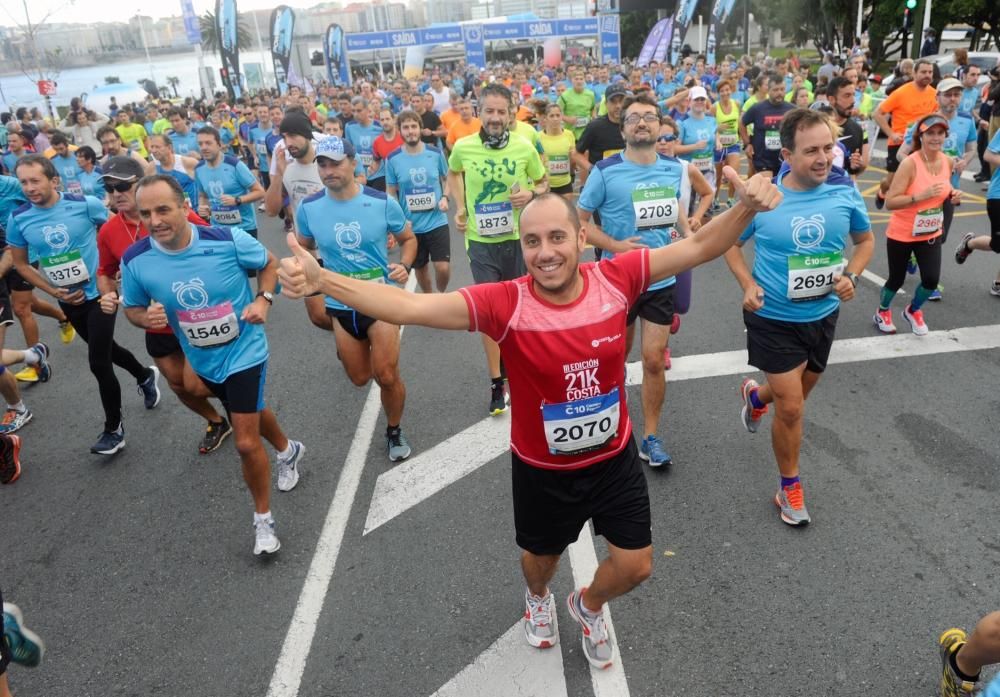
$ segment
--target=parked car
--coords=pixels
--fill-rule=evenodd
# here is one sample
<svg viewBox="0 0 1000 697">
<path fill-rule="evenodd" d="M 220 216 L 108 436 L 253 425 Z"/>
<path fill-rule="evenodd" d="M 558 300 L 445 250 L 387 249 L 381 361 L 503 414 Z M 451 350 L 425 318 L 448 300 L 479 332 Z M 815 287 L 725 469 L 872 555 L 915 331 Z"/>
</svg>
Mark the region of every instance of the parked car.
<svg viewBox="0 0 1000 697">
<path fill-rule="evenodd" d="M 988 72 L 1000 64 L 1000 52 L 968 52 L 969 63 L 980 67 L 982 72 L 978 83 L 981 87 L 989 82 Z M 947 76 L 953 74 L 956 68 L 954 52 L 949 52 L 926 57 L 938 65 L 942 76 Z"/>
</svg>

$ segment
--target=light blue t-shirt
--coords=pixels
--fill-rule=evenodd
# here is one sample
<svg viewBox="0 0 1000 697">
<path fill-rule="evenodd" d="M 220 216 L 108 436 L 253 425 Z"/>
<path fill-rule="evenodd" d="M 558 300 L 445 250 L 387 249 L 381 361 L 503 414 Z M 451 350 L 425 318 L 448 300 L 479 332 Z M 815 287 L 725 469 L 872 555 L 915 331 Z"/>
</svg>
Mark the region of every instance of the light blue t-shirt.
<svg viewBox="0 0 1000 697">
<path fill-rule="evenodd" d="M 47 264 L 58 265 L 73 264 L 72 257 L 82 260 L 88 277 L 85 282 L 68 287 L 72 290 L 78 287 L 84 291 L 87 300 L 96 299 L 99 295 L 96 283 L 99 258 L 97 243 L 97 231 L 108 219 L 108 212 L 101 201 L 95 197 L 61 193 L 59 200 L 50 208 L 43 208 L 27 203 L 13 210 L 8 219 L 6 227 L 8 244 L 15 247 L 27 249 L 30 257 L 35 253 L 40 257 L 41 265 L 40 271 L 55 285 L 60 285 L 44 270 Z M 79 269 L 72 271 L 73 275 L 83 277 Z"/>
<path fill-rule="evenodd" d="M 349 123 L 345 128 L 345 137 L 349 140 L 356 150 L 356 157 L 364 167 L 366 172 L 374 161 L 374 153 L 373 146 L 375 139 L 384 131 L 379 123 L 373 121 L 369 126 L 365 127 L 356 122 Z M 368 179 L 377 179 L 385 176 L 385 165 L 383 160 L 374 174 L 368 175 Z"/>
<path fill-rule="evenodd" d="M 199 194 L 204 194 L 209 200 L 211 211 L 211 221 L 213 225 L 228 227 L 239 227 L 245 230 L 255 231 L 257 227 L 255 203 L 243 203 L 238 206 L 227 206 L 221 203 L 221 195 L 238 196 L 245 196 L 257 181 L 255 176 L 242 161 L 232 155 L 224 155 L 221 163 L 214 167 L 202 159 L 195 169 L 195 181 Z"/>
<path fill-rule="evenodd" d="M 88 173 L 81 170 L 77 179 L 81 187 L 82 193 L 87 196 L 92 196 L 103 199 L 105 193 L 104 189 L 102 172 L 101 168 L 96 166 Z"/>
<path fill-rule="evenodd" d="M 620 152 L 595 164 L 576 203 L 582 209 L 592 213 L 599 212 L 603 231 L 618 241 L 638 236 L 641 243 L 652 249 L 666 246 L 677 236 L 676 221 L 681 212 L 688 210 L 690 191 L 686 162 L 660 155 L 651 165 L 641 165 L 626 159 Z M 676 282 L 672 276 L 650 285 L 647 290 L 656 290 L 668 287 Z M 613 253 L 605 252 L 605 258 L 613 258 Z M 637 224 L 637 217 L 642 223 L 641 228 Z"/>
<path fill-rule="evenodd" d="M 175 154 L 182 155 L 199 156 L 199 150 L 197 140 L 197 134 L 193 129 L 189 129 L 187 133 L 182 135 L 172 130 L 168 132 Z"/>
<path fill-rule="evenodd" d="M 993 169 L 989 187 L 987 193 L 987 199 L 1000 199 L 1000 167 L 993 166 Z M 1000 131 L 998 131 L 988 145 L 988 150 L 996 154 L 1000 154 Z"/>
<path fill-rule="evenodd" d="M 270 153 L 267 146 L 267 137 L 273 133 L 273 129 L 269 127 L 265 129 L 258 127 L 250 129 L 250 137 L 252 148 L 254 152 L 258 170 L 262 172 L 269 172 L 270 160 Z"/>
<path fill-rule="evenodd" d="M 58 173 L 64 190 L 70 193 L 80 194 L 84 193 L 79 182 L 79 175 L 83 173 L 82 169 L 78 163 L 77 158 L 71 153 L 65 157 L 57 155 L 50 158 Z"/>
<path fill-rule="evenodd" d="M 664 100 L 674 95 L 679 87 L 677 83 L 673 81 L 664 81 L 666 80 L 660 82 L 656 88 L 655 93 L 658 101 Z"/>
<path fill-rule="evenodd" d="M 819 277 L 807 278 L 809 269 L 828 268 L 844 250 L 849 235 L 868 233 L 871 227 L 864 200 L 845 171 L 835 167 L 826 182 L 808 191 L 790 190 L 780 182 L 778 186 L 784 197 L 780 206 L 771 211 L 757 214 L 739 239 L 744 242 L 753 237 L 755 241 L 754 281 L 764 290 L 764 305 L 756 314 L 769 319 L 800 323 L 816 321 L 826 317 L 838 309 L 841 302 L 835 292 L 829 292 L 813 299 L 794 300 L 790 298 L 789 279 L 793 277 L 792 294 L 807 295 Z"/>
<path fill-rule="evenodd" d="M 949 121 L 949 129 L 941 150 L 949 157 L 955 158 L 963 156 L 969 143 L 976 144 L 978 136 L 975 124 L 971 117 L 961 113 L 957 113 Z M 912 138 L 916 123 L 908 127 L 903 140 L 908 146 L 912 146 Z M 959 188 L 960 182 L 960 174 L 954 171 L 950 180 L 952 188 Z"/>
<path fill-rule="evenodd" d="M 717 123 L 714 117 L 706 115 L 699 119 L 689 113 L 688 117 L 679 123 L 680 131 L 680 141 L 682 145 L 690 145 L 703 140 L 707 143 L 703 150 L 682 154 L 681 158 L 691 162 L 702 172 L 711 171 L 714 167 L 714 153 L 717 127 Z"/>
<path fill-rule="evenodd" d="M 9 217 L 12 211 L 22 205 L 27 203 L 27 199 L 24 195 L 21 187 L 19 181 L 12 176 L 0 175 L 0 224 L 6 225 Z"/>
<path fill-rule="evenodd" d="M 424 144 L 419 154 L 411 155 L 406 151 L 405 146 L 391 153 L 386 162 L 386 184 L 398 187 L 398 201 L 416 234 L 426 233 L 448 224 L 446 214 L 439 209 L 438 205 L 443 195 L 440 178 L 447 176 L 447 163 L 439 148 Z"/>
<path fill-rule="evenodd" d="M 302 200 L 295 213 L 296 226 L 301 236 L 315 241 L 326 268 L 338 273 L 375 282 L 385 282 L 388 275 L 388 260 L 387 237 L 389 233 L 398 234 L 404 230 L 407 221 L 399 204 L 384 193 L 363 186 L 357 195 L 346 201 L 340 201 L 331 197 L 325 189 Z M 352 309 L 327 295 L 325 304 L 328 309 L 345 310 Z"/>
<path fill-rule="evenodd" d="M 153 300 L 163 305 L 169 322 L 195 372 L 207 380 L 220 383 L 233 374 L 260 364 L 268 359 L 268 343 L 263 325 L 249 323 L 240 319 L 243 309 L 254 301 L 255 293 L 247 276 L 247 270 L 260 270 L 267 265 L 268 253 L 261 243 L 239 228 L 192 226 L 192 240 L 186 248 L 176 251 L 164 249 L 150 237 L 143 238 L 128 248 L 123 257 L 121 266 L 123 305 L 127 307 L 147 307 Z M 235 317 L 227 323 L 225 319 L 230 311 Z M 191 342 L 207 342 L 218 342 L 199 346 Z"/>
<path fill-rule="evenodd" d="M 964 88 L 958 108 L 958 112 L 972 116 L 981 95 L 981 88 L 977 86 L 969 88 Z"/>
<path fill-rule="evenodd" d="M 10 152 L 4 152 L 0 157 L 0 162 L 2 162 L 4 171 L 11 176 L 16 176 L 15 168 L 17 160 L 22 156 L 29 153 L 25 152 L 20 156 Z"/>
</svg>

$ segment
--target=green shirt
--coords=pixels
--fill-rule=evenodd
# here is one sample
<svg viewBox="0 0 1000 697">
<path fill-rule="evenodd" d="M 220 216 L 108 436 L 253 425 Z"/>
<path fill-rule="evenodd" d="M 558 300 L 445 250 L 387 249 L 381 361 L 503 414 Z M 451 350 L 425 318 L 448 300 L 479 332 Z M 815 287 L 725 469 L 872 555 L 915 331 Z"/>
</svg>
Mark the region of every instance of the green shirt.
<svg viewBox="0 0 1000 697">
<path fill-rule="evenodd" d="M 592 91 L 586 88 L 578 94 L 574 89 L 567 89 L 559 96 L 558 103 L 564 115 L 576 117 L 577 120 L 572 128 L 575 137 L 579 138 L 586 124 L 590 120 L 596 101 L 596 97 Z"/>
<path fill-rule="evenodd" d="M 148 156 L 144 143 L 147 134 L 144 126 L 140 124 L 130 123 L 128 126 L 120 124 L 114 128 L 120 135 L 126 146 L 144 158 Z"/>
<path fill-rule="evenodd" d="M 464 173 L 467 220 L 466 241 L 494 243 L 518 239 L 518 226 L 520 210 L 510 206 L 510 188 L 516 181 L 522 189 L 534 187 L 534 182 L 543 178 L 546 173 L 538 153 L 529 141 L 511 134 L 507 145 L 498 151 L 483 146 L 481 136 L 477 133 L 458 139 L 448 160 L 450 171 Z M 480 223 L 500 232 L 501 234 L 481 235 L 479 229 Z"/>
<path fill-rule="evenodd" d="M 167 130 L 171 128 L 170 122 L 167 118 L 161 117 L 154 122 L 153 127 L 153 134 L 158 135 L 163 134 Z"/>
</svg>

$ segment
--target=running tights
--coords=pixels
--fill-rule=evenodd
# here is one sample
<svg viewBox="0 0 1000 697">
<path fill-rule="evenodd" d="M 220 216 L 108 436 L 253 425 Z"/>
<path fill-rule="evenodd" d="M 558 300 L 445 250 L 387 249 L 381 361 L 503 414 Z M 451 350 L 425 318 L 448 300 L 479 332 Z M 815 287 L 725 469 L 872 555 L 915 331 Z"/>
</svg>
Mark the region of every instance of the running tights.
<svg viewBox="0 0 1000 697">
<path fill-rule="evenodd" d="M 915 310 L 919 309 L 926 297 L 938 287 L 940 278 L 941 260 L 941 244 L 939 239 L 916 242 L 902 242 L 891 239 L 886 239 L 889 275 L 883 289 L 880 307 L 886 309 L 894 296 L 902 286 L 906 276 L 906 268 L 911 254 L 915 256 L 920 273 L 921 285 L 916 292 L 911 307 Z"/>
<path fill-rule="evenodd" d="M 115 314 L 106 314 L 101 310 L 99 300 L 94 299 L 77 306 L 60 302 L 60 306 L 77 333 L 88 344 L 88 358 L 91 371 L 97 380 L 102 404 L 105 414 L 105 431 L 115 431 L 122 422 L 121 397 L 121 388 L 112 366 L 117 365 L 130 373 L 139 385 L 150 376 L 150 369 L 142 365 L 131 352 L 114 342 Z"/>
</svg>

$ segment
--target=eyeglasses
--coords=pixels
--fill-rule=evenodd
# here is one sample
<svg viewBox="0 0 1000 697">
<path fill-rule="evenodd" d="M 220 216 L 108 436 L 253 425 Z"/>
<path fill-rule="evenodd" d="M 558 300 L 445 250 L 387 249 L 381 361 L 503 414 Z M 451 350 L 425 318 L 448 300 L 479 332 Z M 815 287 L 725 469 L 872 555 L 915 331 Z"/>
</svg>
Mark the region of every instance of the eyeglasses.
<svg viewBox="0 0 1000 697">
<path fill-rule="evenodd" d="M 116 183 L 111 183 L 106 181 L 104 184 L 105 191 L 110 194 L 114 192 L 123 193 L 130 191 L 135 184 L 134 180 L 130 182 L 120 181 Z"/>
<path fill-rule="evenodd" d="M 647 113 L 643 115 L 631 114 L 623 120 L 626 125 L 637 125 L 641 120 L 648 124 L 652 124 L 659 123 L 659 116 L 654 113 Z"/>
<path fill-rule="evenodd" d="M 674 142 L 678 140 L 678 136 L 673 134 L 663 135 L 657 138 L 657 142 L 669 143 Z"/>
</svg>

